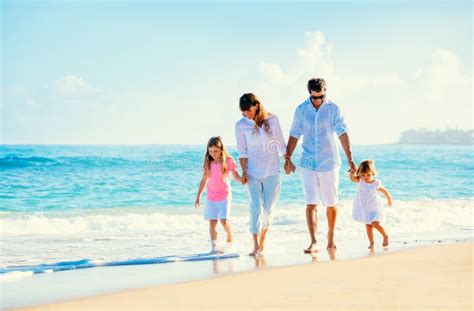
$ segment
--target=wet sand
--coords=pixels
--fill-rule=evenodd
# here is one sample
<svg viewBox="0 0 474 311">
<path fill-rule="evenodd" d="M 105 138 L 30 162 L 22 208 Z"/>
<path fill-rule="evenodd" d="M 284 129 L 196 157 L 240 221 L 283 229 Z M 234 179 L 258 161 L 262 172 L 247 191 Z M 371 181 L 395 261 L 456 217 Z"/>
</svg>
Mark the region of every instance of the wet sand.
<svg viewBox="0 0 474 311">
<path fill-rule="evenodd" d="M 372 256 L 360 259 L 323 262 L 287 267 L 258 269 L 257 271 L 226 275 L 210 279 L 184 283 L 123 291 L 117 293 L 97 295 L 58 303 L 27 308 L 21 310 L 164 310 L 228 309 L 238 310 L 261 309 L 364 310 L 472 310 L 473 270 L 473 243 L 430 246 Z"/>
</svg>

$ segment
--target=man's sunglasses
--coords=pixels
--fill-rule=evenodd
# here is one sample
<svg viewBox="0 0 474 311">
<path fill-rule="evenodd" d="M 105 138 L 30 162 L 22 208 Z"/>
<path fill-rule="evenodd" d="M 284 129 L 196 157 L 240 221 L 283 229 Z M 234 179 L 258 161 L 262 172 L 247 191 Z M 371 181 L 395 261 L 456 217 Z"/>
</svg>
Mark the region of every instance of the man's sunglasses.
<svg viewBox="0 0 474 311">
<path fill-rule="evenodd" d="M 314 101 L 319 100 L 324 100 L 326 96 L 327 95 L 323 95 L 319 96 L 310 96 L 310 99 Z"/>
</svg>

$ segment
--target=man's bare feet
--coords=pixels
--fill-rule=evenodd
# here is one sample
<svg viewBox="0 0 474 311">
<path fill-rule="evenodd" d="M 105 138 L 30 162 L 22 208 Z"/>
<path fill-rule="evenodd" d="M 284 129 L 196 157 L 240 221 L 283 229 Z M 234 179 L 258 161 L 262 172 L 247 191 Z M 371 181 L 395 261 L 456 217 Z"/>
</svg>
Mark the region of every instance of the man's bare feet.
<svg viewBox="0 0 474 311">
<path fill-rule="evenodd" d="M 329 241 L 327 245 L 327 250 L 336 250 L 337 248 L 334 242 L 335 241 Z"/>
<path fill-rule="evenodd" d="M 371 243 L 368 248 L 368 249 L 373 250 L 374 248 L 374 243 Z"/>
<path fill-rule="evenodd" d="M 304 248 L 304 253 L 309 253 L 318 252 L 317 243 L 318 242 L 313 242 L 315 243 L 311 243 L 309 247 L 305 249 Z"/>
<path fill-rule="evenodd" d="M 260 248 L 255 248 L 255 249 L 247 255 L 251 256 L 256 257 L 260 254 Z"/>
<path fill-rule="evenodd" d="M 387 247 L 389 244 L 389 239 L 388 235 L 387 235 L 383 237 L 383 242 L 382 246 L 385 247 Z"/>
</svg>

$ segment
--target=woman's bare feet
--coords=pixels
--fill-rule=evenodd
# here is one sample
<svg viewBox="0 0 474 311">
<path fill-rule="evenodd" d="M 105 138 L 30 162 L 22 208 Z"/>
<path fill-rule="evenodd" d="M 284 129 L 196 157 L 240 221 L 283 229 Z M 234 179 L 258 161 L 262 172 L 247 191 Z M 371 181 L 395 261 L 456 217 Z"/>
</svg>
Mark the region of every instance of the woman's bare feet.
<svg viewBox="0 0 474 311">
<path fill-rule="evenodd" d="M 304 253 L 313 253 L 318 251 L 317 242 L 313 242 L 315 243 L 311 243 L 309 247 L 305 249 L 304 248 Z"/>
<path fill-rule="evenodd" d="M 261 231 L 259 241 L 259 249 L 261 254 L 262 254 L 264 249 L 265 243 L 266 235 L 268 231 L 268 229 L 265 229 Z"/>
<path fill-rule="evenodd" d="M 371 243 L 368 248 L 368 249 L 373 250 L 374 248 L 374 243 Z"/>
<path fill-rule="evenodd" d="M 389 239 L 388 235 L 385 235 L 383 238 L 383 242 L 382 246 L 385 247 L 387 247 L 389 244 Z"/>
</svg>

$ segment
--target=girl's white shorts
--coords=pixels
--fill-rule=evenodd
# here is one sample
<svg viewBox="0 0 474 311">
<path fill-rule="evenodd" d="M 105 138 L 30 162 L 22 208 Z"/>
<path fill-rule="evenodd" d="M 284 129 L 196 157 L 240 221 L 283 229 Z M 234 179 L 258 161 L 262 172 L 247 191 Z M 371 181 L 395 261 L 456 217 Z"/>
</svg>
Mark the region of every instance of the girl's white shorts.
<svg viewBox="0 0 474 311">
<path fill-rule="evenodd" d="M 206 203 L 204 214 L 204 220 L 228 219 L 230 216 L 231 204 L 231 200 L 229 199 L 224 199 L 226 200 L 218 201 L 211 201 L 207 200 Z"/>
</svg>

